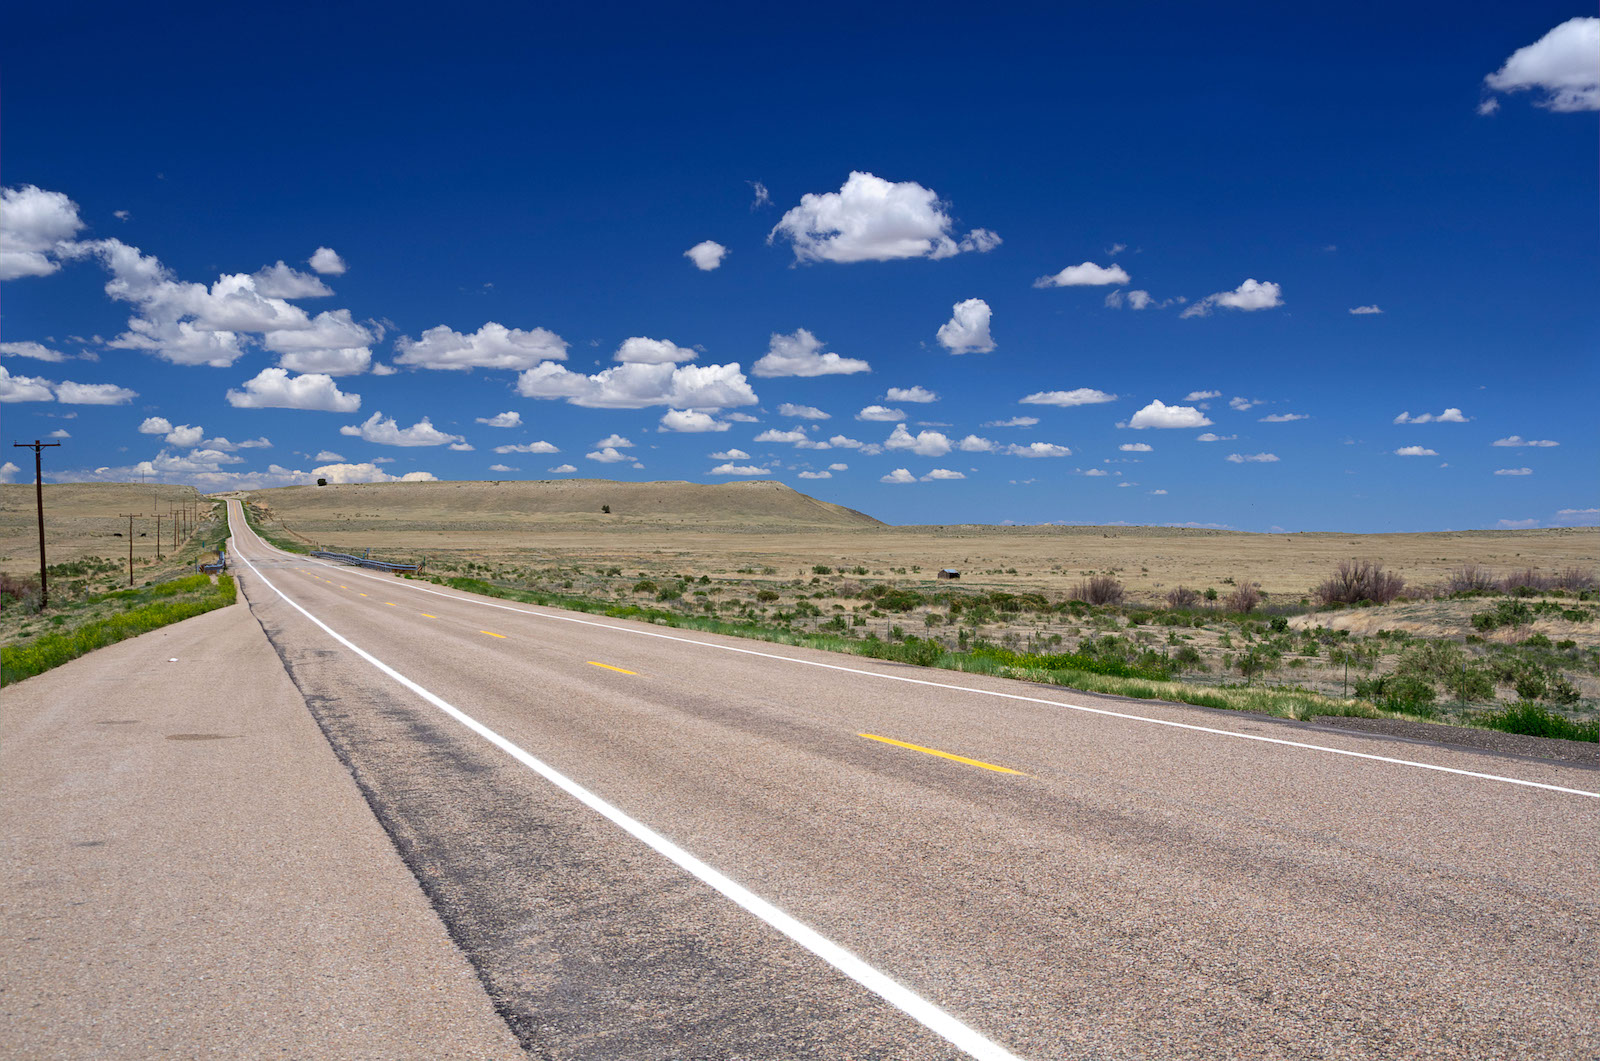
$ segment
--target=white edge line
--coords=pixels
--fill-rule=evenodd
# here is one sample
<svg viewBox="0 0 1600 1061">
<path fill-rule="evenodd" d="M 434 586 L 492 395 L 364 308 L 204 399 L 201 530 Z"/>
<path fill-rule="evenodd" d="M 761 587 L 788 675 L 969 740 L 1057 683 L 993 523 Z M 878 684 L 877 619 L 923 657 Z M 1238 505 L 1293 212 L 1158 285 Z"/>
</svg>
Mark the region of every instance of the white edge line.
<svg viewBox="0 0 1600 1061">
<path fill-rule="evenodd" d="M 328 635 L 368 663 L 635 838 L 912 1018 L 971 1056 L 986 1061 L 1021 1061 L 1015 1054 L 896 981 L 632 817 L 343 637 L 279 589 L 246 557 L 239 555 L 264 584 Z"/>
<path fill-rule="evenodd" d="M 1600 799 L 1600 792 L 1572 788 L 1393 757 L 1151 717 L 1013 693 L 960 686 L 900 675 L 888 674 L 727 645 L 705 642 L 675 635 L 608 624 L 544 611 L 535 611 L 471 597 L 458 596 L 396 578 L 397 583 L 412 590 L 475 605 L 509 611 L 541 619 L 586 625 L 637 636 L 649 637 L 891 681 L 1063 708 L 1102 716 L 1385 763 L 1578 796 Z M 375 576 L 329 564 L 353 575 L 377 580 Z M 313 563 L 321 561 L 285 553 L 283 555 Z"/>
</svg>

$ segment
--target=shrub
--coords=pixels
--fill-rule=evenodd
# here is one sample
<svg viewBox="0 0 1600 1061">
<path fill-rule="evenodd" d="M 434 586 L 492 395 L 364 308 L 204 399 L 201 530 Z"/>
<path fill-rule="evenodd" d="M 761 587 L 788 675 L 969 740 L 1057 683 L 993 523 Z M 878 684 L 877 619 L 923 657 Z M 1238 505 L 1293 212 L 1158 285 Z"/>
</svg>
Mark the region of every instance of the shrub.
<svg viewBox="0 0 1600 1061">
<path fill-rule="evenodd" d="M 1238 584 L 1236 589 L 1228 595 L 1224 603 L 1228 610 L 1241 614 L 1248 614 L 1261 604 L 1262 595 L 1255 585 L 1247 581 Z"/>
<path fill-rule="evenodd" d="M 1486 632 L 1495 630 L 1503 626 L 1518 627 L 1531 622 L 1534 617 L 1533 609 L 1525 602 L 1518 600 L 1499 600 L 1492 610 L 1473 614 L 1469 620 L 1474 629 Z"/>
<path fill-rule="evenodd" d="M 818 564 L 819 565 L 813 565 L 812 570 L 814 575 L 828 575 L 832 573 L 832 569 L 831 566 Z"/>
<path fill-rule="evenodd" d="M 1316 587 L 1313 593 L 1322 604 L 1358 604 L 1364 602 L 1387 604 L 1397 598 L 1405 587 L 1404 578 L 1397 573 L 1384 571 L 1381 562 L 1348 560 L 1339 563 L 1334 576 Z"/>
<path fill-rule="evenodd" d="M 1199 650 L 1191 645 L 1184 645 L 1171 657 L 1172 663 L 1182 670 L 1195 670 L 1202 671 L 1206 669 Z"/>
<path fill-rule="evenodd" d="M 757 601 L 770 603 L 778 600 L 780 595 L 777 591 L 769 588 L 764 588 L 756 592 L 755 596 Z"/>
<path fill-rule="evenodd" d="M 851 598 L 860 595 L 862 591 L 862 587 L 860 583 L 852 580 L 846 580 L 837 584 L 834 588 L 834 595 L 843 598 Z"/>
<path fill-rule="evenodd" d="M 1356 697 L 1373 700 L 1388 710 L 1402 711 L 1414 714 L 1432 714 L 1432 706 L 1437 696 L 1436 690 L 1431 682 L 1420 674 L 1396 672 L 1388 675 L 1356 681 L 1354 690 Z"/>
<path fill-rule="evenodd" d="M 1447 594 L 1457 594 L 1487 592 L 1495 589 L 1497 584 L 1491 571 L 1472 563 L 1468 563 L 1451 571 L 1446 577 L 1444 589 Z"/>
<path fill-rule="evenodd" d="M 657 592 L 659 587 L 653 580 L 647 579 L 640 579 L 633 587 L 633 592 L 638 593 L 653 593 Z"/>
<path fill-rule="evenodd" d="M 1501 588 L 1504 592 L 1518 596 L 1534 596 L 1556 588 L 1556 579 L 1552 576 L 1544 574 L 1531 567 L 1508 575 L 1502 580 Z"/>
<path fill-rule="evenodd" d="M 1183 586 L 1179 586 L 1169 591 L 1166 595 L 1166 603 L 1171 610 L 1195 608 L 1200 602 L 1201 596 L 1198 591 Z"/>
<path fill-rule="evenodd" d="M 1477 715 L 1470 720 L 1474 725 L 1504 732 L 1542 737 L 1592 742 L 1600 742 L 1600 724 L 1595 721 L 1577 722 L 1555 713 L 1537 704 L 1523 701 L 1500 711 Z"/>
<path fill-rule="evenodd" d="M 1208 587 L 1204 594 L 1205 601 L 1214 602 L 1218 600 L 1218 591 L 1213 587 Z"/>
<path fill-rule="evenodd" d="M 1080 581 L 1074 593 L 1075 598 L 1091 605 L 1120 604 L 1124 598 L 1124 589 L 1120 581 L 1109 575 L 1098 574 Z"/>
<path fill-rule="evenodd" d="M 1593 571 L 1579 567 L 1567 567 L 1557 578 L 1558 587 L 1568 591 L 1577 592 L 1592 591 L 1600 587 Z"/>
<path fill-rule="evenodd" d="M 25 614 L 33 614 L 39 610 L 41 598 L 40 584 L 36 578 L 20 578 L 9 573 L 0 572 L 0 608 L 7 609 L 18 608 Z"/>
<path fill-rule="evenodd" d="M 879 608 L 890 611 L 907 612 L 924 603 L 924 598 L 921 594 L 911 590 L 903 589 L 895 589 L 884 593 L 878 597 L 877 604 Z"/>
</svg>

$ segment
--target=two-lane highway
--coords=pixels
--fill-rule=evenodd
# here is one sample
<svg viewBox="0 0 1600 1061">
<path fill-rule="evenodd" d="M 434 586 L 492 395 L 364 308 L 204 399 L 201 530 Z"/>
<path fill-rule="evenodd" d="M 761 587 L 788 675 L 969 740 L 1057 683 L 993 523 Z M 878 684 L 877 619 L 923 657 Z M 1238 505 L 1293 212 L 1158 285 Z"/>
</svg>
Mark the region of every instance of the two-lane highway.
<svg viewBox="0 0 1600 1061">
<path fill-rule="evenodd" d="M 513 604 L 279 552 L 254 537 L 230 501 L 237 569 L 251 606 L 313 714 L 525 1047 L 551 1057 L 1390 1057 L 1599 1056 L 1600 772 L 1582 767 L 1371 738 L 1246 716 L 1110 698 Z"/>
</svg>

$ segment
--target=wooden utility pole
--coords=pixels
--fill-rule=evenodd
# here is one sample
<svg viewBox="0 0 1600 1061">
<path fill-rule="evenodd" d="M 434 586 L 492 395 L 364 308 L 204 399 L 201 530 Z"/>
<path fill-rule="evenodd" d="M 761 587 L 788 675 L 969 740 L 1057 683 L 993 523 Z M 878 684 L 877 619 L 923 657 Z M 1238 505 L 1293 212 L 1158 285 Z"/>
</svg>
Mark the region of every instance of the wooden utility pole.
<svg viewBox="0 0 1600 1061">
<path fill-rule="evenodd" d="M 42 448 L 58 447 L 61 443 L 45 443 L 37 439 L 31 443 L 14 443 L 14 447 L 33 448 L 36 456 L 36 500 L 39 546 L 41 594 L 40 607 L 41 611 L 48 606 L 47 568 L 42 496 Z"/>
<path fill-rule="evenodd" d="M 162 540 L 162 521 L 165 517 L 161 513 L 156 513 L 153 517 L 157 523 L 157 532 L 155 540 L 155 559 L 159 560 L 163 557 L 160 551 Z"/>
<path fill-rule="evenodd" d="M 133 519 L 142 517 L 143 514 L 118 514 L 119 518 L 123 516 L 129 519 L 128 541 L 129 547 L 128 566 L 128 583 L 131 588 L 134 584 L 133 567 L 134 558 L 133 537 Z"/>
</svg>

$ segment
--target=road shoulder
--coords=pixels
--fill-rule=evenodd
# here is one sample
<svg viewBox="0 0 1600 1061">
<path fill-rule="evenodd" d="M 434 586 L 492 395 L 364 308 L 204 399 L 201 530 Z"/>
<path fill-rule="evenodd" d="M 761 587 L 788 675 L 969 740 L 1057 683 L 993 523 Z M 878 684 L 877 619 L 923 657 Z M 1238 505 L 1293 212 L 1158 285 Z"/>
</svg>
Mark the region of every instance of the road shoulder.
<svg viewBox="0 0 1600 1061">
<path fill-rule="evenodd" d="M 222 1056 L 379 1057 L 435 1056 L 443 1042 L 454 1057 L 508 1058 L 525 1056 L 309 713 L 242 597 L 241 603 L 104 649 L 5 690 L 0 718 L 0 840 L 8 854 L 0 871 L 0 1020 L 17 1056 L 85 1057 Z"/>
</svg>

